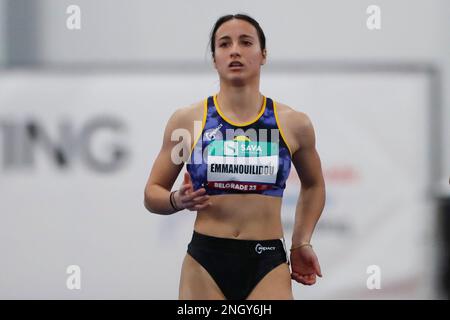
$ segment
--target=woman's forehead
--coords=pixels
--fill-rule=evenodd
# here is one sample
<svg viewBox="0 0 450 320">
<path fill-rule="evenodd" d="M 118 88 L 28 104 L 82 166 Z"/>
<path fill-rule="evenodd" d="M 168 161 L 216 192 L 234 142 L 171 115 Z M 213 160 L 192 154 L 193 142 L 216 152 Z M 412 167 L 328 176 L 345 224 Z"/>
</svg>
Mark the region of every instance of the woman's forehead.
<svg viewBox="0 0 450 320">
<path fill-rule="evenodd" d="M 216 33 L 216 39 L 219 40 L 224 37 L 243 37 L 245 36 L 254 38 L 258 36 L 255 28 L 253 25 L 246 21 L 238 19 L 233 19 L 226 22 L 219 27 Z"/>
</svg>

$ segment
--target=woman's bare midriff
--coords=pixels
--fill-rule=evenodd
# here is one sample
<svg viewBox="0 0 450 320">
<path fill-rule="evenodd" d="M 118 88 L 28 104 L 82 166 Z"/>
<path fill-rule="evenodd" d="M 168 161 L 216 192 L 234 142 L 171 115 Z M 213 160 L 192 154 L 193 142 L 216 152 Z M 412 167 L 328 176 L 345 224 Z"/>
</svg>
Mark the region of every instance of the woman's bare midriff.
<svg viewBox="0 0 450 320">
<path fill-rule="evenodd" d="M 225 195 L 214 195 L 210 196 L 211 206 L 206 209 L 198 211 L 194 227 L 197 232 L 212 236 L 227 238 L 243 239 L 248 240 L 256 240 L 279 239 L 283 237 L 283 232 L 281 218 L 281 208 L 282 198 L 255 194 L 229 194 Z"/>
</svg>

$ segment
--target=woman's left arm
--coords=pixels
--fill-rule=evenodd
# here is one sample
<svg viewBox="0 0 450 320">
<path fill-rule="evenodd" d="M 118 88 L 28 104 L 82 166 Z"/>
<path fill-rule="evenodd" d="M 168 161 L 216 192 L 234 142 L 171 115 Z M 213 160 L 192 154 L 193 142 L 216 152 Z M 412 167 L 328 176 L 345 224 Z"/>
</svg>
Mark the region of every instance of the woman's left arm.
<svg viewBox="0 0 450 320">
<path fill-rule="evenodd" d="M 315 134 L 313 126 L 310 119 L 306 114 L 299 112 L 295 112 L 295 123 L 292 127 L 296 140 L 296 145 L 299 146 L 292 156 L 292 161 L 295 167 L 301 182 L 301 188 L 296 208 L 291 250 L 292 278 L 297 281 L 309 285 L 315 283 L 315 275 L 321 276 L 320 266 L 312 248 L 313 247 L 306 245 L 310 243 L 316 224 L 320 217 L 325 204 L 326 193 L 324 180 L 321 167 L 321 162 L 315 146 Z"/>
<path fill-rule="evenodd" d="M 292 160 L 301 182 L 301 188 L 296 208 L 294 228 L 292 239 L 292 245 L 296 246 L 301 244 L 310 242 L 315 226 L 320 217 L 325 204 L 326 193 L 320 158 L 315 146 L 315 134 L 312 122 L 305 113 L 296 112 L 296 118 L 294 132 L 297 142 L 298 148 L 292 156 Z"/>
</svg>

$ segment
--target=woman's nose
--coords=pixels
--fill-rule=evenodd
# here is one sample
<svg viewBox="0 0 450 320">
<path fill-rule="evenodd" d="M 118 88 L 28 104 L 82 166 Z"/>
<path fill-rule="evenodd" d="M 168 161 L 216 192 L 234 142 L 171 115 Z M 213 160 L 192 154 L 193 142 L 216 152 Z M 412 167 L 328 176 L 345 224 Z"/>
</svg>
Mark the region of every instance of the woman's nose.
<svg viewBox="0 0 450 320">
<path fill-rule="evenodd" d="M 240 51 L 238 43 L 234 43 L 231 48 L 231 50 L 230 55 L 233 56 L 240 55 Z"/>
</svg>

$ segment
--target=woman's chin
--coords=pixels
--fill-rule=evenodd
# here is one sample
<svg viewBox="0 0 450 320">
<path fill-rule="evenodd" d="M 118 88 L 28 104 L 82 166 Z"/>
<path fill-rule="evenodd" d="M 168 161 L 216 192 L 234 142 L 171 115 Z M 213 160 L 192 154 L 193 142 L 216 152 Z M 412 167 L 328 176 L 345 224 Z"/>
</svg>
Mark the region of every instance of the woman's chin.
<svg viewBox="0 0 450 320">
<path fill-rule="evenodd" d="M 234 86 L 241 86 L 245 85 L 247 81 L 246 82 L 246 77 L 244 77 L 241 75 L 232 75 L 227 77 L 228 82 Z"/>
</svg>

